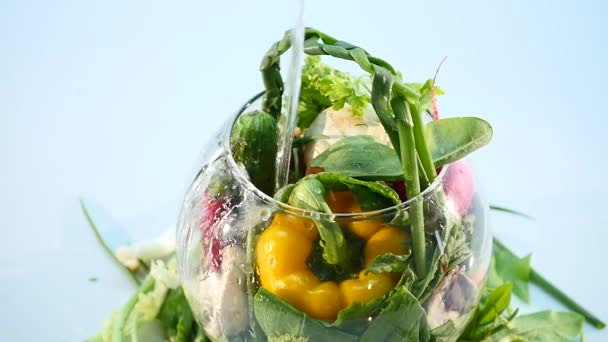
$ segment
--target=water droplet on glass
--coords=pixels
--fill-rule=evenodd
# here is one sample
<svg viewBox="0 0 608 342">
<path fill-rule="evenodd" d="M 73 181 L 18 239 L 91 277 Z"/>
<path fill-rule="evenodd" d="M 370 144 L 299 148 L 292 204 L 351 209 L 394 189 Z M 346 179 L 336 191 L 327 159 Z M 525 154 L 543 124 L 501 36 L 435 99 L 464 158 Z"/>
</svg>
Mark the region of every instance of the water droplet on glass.
<svg viewBox="0 0 608 342">
<path fill-rule="evenodd" d="M 271 212 L 270 211 L 266 209 L 262 209 L 260 212 L 260 216 L 261 220 L 265 221 L 269 220 L 270 216 L 271 216 Z"/>
</svg>

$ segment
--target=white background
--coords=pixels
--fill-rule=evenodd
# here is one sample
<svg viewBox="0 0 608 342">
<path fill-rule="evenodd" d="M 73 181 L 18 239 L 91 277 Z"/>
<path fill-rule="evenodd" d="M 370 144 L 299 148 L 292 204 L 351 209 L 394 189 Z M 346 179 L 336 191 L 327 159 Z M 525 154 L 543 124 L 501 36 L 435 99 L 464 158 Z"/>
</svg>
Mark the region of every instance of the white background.
<svg viewBox="0 0 608 342">
<path fill-rule="evenodd" d="M 292 23 L 294 9 L 283 1 L 170 2 L 166 1 L 0 1 L 0 224 L 3 242 L 0 251 L 0 320 L 5 341 L 78 341 L 98 333 L 104 318 L 126 301 L 133 289 L 125 276 L 106 258 L 90 233 L 77 206 L 80 195 L 101 207 L 136 238 L 152 236 L 173 224 L 184 187 L 191 178 L 196 159 L 206 140 L 242 102 L 262 88 L 257 66 L 263 53 Z M 607 8 L 601 1 L 539 1 L 409 2 L 379 1 L 308 1 L 306 13 L 307 24 L 364 47 L 394 64 L 407 79 L 423 80 L 431 76 L 444 55 L 449 57 L 437 81 L 448 94 L 440 99 L 440 110 L 443 116 L 478 115 L 494 124 L 494 143 L 473 156 L 490 202 L 526 211 L 537 219 L 533 222 L 494 213 L 491 224 L 499 237 L 521 254 L 533 251 L 533 266 L 604 319 L 608 319 L 605 243 L 608 233 L 608 178 L 605 174 L 607 156 L 605 103 Z M 561 307 L 533 290 L 533 305 L 525 310 Z M 586 337 L 591 341 L 608 340 L 608 334 L 586 326 Z"/>
</svg>

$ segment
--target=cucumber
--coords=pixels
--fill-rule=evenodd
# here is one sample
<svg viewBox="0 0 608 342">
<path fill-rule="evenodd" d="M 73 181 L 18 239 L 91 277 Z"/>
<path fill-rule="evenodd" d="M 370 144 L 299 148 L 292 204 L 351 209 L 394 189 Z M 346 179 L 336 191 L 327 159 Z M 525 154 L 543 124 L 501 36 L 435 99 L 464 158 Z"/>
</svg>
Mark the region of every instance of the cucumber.
<svg viewBox="0 0 608 342">
<path fill-rule="evenodd" d="M 239 163 L 243 164 L 253 185 L 271 197 L 274 191 L 275 183 L 275 168 L 277 152 L 277 121 L 269 114 L 262 111 L 254 111 L 241 115 L 234 125 L 231 134 L 231 148 L 234 159 Z"/>
</svg>

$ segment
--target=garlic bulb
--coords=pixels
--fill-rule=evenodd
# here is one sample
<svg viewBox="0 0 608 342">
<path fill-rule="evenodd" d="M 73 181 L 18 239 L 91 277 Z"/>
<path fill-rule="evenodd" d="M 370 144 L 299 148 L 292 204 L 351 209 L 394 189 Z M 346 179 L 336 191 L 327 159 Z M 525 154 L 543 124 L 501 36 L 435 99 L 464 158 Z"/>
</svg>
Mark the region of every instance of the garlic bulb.
<svg viewBox="0 0 608 342">
<path fill-rule="evenodd" d="M 205 330 L 208 335 L 212 337 L 229 336 L 235 336 L 244 330 L 249 325 L 248 304 L 246 292 L 244 289 L 246 282 L 246 278 L 245 274 L 239 266 L 245 264 L 246 253 L 243 248 L 236 246 L 226 246 L 223 251 L 223 256 L 222 269 L 218 272 L 210 272 L 205 279 L 201 281 L 200 285 L 201 293 L 201 305 L 208 319 L 205 324 Z"/>
</svg>

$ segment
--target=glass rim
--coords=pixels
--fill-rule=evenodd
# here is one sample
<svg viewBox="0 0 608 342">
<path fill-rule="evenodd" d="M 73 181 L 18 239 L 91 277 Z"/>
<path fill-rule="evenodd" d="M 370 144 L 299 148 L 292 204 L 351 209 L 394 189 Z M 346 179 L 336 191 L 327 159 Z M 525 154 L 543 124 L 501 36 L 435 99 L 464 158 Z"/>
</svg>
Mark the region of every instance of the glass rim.
<svg viewBox="0 0 608 342">
<path fill-rule="evenodd" d="M 350 221 L 369 220 L 370 218 L 388 215 L 401 211 L 405 211 L 410 208 L 416 203 L 425 199 L 434 193 L 436 189 L 442 185 L 443 179 L 450 164 L 443 165 L 440 172 L 430 185 L 416 196 L 404 202 L 382 209 L 357 213 L 332 213 L 320 212 L 302 209 L 282 202 L 266 194 L 260 190 L 250 181 L 248 176 L 240 170 L 242 169 L 234 159 L 230 145 L 230 139 L 233 127 L 240 115 L 244 114 L 247 109 L 264 95 L 266 91 L 262 91 L 254 96 L 241 106 L 227 126 L 227 134 L 224 135 L 223 147 L 226 152 L 226 159 L 229 167 L 237 172 L 233 172 L 238 182 L 242 184 L 246 190 L 252 193 L 261 200 L 273 206 L 279 208 L 285 213 L 302 217 L 344 221 Z"/>
</svg>

